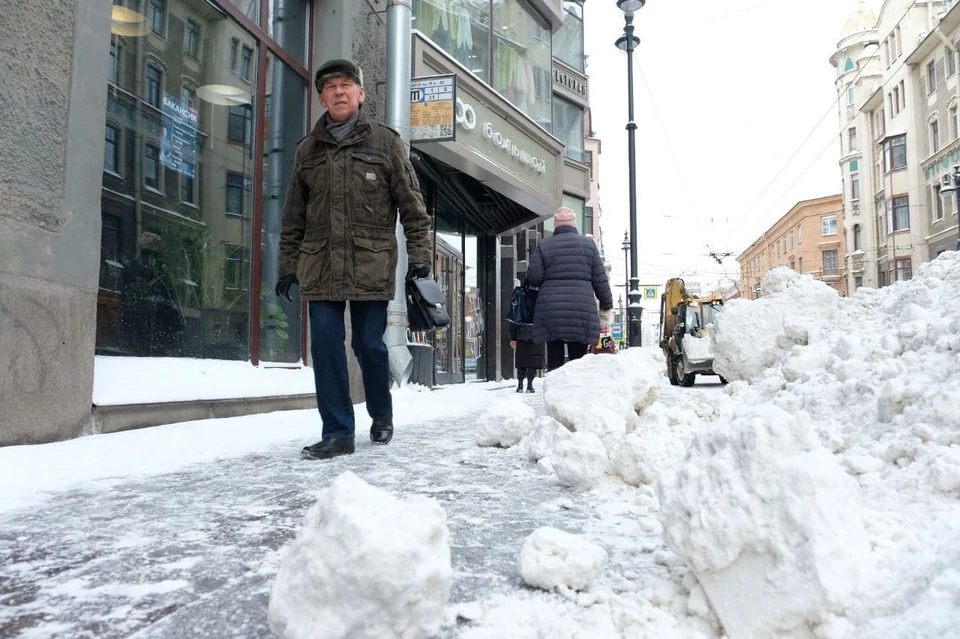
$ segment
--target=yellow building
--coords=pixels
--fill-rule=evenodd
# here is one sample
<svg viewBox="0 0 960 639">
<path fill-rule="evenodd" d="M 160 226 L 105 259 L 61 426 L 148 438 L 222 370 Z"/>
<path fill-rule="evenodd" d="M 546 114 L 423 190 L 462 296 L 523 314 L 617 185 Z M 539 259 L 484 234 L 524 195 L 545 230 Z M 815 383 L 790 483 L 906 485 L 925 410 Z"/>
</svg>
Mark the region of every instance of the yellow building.
<svg viewBox="0 0 960 639">
<path fill-rule="evenodd" d="M 779 220 L 748 247 L 738 258 L 741 274 L 740 289 L 744 297 L 755 299 L 760 296 L 760 284 L 767 272 L 776 267 L 788 267 L 802 274 L 806 273 L 827 283 L 845 296 L 847 292 L 845 273 L 845 243 L 843 239 L 843 202 L 840 194 L 798 202 Z"/>
</svg>

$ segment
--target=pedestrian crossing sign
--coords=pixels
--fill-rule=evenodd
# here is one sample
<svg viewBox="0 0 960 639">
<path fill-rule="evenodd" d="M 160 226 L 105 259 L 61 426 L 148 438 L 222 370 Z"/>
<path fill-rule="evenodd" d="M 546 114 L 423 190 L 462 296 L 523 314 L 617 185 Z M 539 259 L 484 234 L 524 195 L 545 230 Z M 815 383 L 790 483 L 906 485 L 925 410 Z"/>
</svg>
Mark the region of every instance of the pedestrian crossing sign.
<svg viewBox="0 0 960 639">
<path fill-rule="evenodd" d="M 648 286 L 644 288 L 644 299 L 651 300 L 657 299 L 657 286 Z"/>
</svg>

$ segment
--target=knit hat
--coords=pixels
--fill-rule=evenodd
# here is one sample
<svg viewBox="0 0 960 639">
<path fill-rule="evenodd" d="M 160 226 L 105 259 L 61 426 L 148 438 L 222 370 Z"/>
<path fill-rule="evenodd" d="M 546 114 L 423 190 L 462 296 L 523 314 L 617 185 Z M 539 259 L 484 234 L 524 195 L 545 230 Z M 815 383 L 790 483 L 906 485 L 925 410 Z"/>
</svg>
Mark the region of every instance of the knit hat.
<svg viewBox="0 0 960 639">
<path fill-rule="evenodd" d="M 566 207 L 561 207 L 555 213 L 554 218 L 555 226 L 576 226 L 577 219 L 574 211 Z"/>
<path fill-rule="evenodd" d="M 322 91 L 325 82 L 330 79 L 339 76 L 346 76 L 352 78 L 361 86 L 363 86 L 363 74 L 361 68 L 348 60 L 342 59 L 337 59 L 326 62 L 316 71 L 315 78 L 315 85 L 318 92 Z"/>
</svg>

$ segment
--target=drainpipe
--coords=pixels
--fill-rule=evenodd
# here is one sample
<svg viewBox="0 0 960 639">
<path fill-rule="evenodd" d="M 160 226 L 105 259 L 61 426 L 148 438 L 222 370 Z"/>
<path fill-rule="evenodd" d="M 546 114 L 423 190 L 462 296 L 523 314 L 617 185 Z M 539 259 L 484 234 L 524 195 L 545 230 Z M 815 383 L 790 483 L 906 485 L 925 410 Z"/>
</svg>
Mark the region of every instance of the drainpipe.
<svg viewBox="0 0 960 639">
<path fill-rule="evenodd" d="M 410 131 L 410 119 L 409 94 L 411 78 L 411 24 L 412 0 L 387 0 L 386 27 L 387 33 L 386 52 L 387 70 L 385 123 L 398 131 L 409 153 Z M 396 271 L 396 287 L 394 299 L 388 304 L 388 317 L 384 340 L 388 349 L 390 370 L 394 380 L 402 385 L 407 381 L 412 370 L 413 360 L 407 345 L 407 318 L 405 298 L 405 277 L 407 270 L 406 240 L 399 221 L 396 228 L 399 256 Z"/>
</svg>

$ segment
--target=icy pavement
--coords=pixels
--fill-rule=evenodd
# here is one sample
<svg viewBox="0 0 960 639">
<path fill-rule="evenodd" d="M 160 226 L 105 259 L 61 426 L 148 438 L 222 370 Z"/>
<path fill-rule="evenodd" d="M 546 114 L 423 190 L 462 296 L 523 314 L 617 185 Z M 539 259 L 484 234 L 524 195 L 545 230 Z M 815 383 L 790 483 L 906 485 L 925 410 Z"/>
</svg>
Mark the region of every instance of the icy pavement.
<svg viewBox="0 0 960 639">
<path fill-rule="evenodd" d="M 525 537 L 543 525 L 583 534 L 608 549 L 610 564 L 601 582 L 612 592 L 628 593 L 678 582 L 686 569 L 660 541 L 660 527 L 642 491 L 626 486 L 601 503 L 588 493 L 567 489 L 520 458 L 515 449 L 481 448 L 474 445 L 473 432 L 479 409 L 458 417 L 400 427 L 388 447 L 372 447 L 358 425 L 358 447 L 355 455 L 326 462 L 299 460 L 299 447 L 309 441 L 268 444 L 260 453 L 203 462 L 172 473 L 136 479 L 116 479 L 59 492 L 30 507 L 4 513 L 0 527 L 0 637 L 270 637 L 266 616 L 270 587 L 279 563 L 279 549 L 294 537 L 317 490 L 346 470 L 397 495 L 423 494 L 435 498 L 447 512 L 455 576 L 450 607 L 505 596 L 501 601 L 514 601 L 589 624 L 578 612 L 584 604 L 527 588 L 520 578 L 516 561 Z M 440 637 L 458 637 L 472 630 L 462 621 L 448 625 Z M 668 404 L 679 401 L 684 390 L 667 387 L 660 399 Z M 484 386 L 468 391 L 492 397 L 513 389 Z M 545 412 L 539 393 L 522 397 L 541 415 Z M 424 401 L 444 401 L 445 390 L 424 395 Z M 276 414 L 259 419 L 276 422 Z"/>
</svg>

